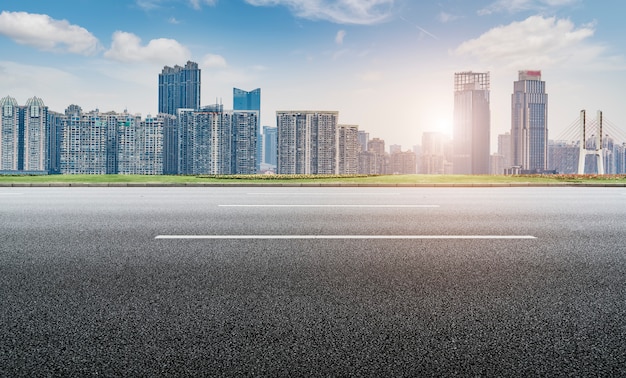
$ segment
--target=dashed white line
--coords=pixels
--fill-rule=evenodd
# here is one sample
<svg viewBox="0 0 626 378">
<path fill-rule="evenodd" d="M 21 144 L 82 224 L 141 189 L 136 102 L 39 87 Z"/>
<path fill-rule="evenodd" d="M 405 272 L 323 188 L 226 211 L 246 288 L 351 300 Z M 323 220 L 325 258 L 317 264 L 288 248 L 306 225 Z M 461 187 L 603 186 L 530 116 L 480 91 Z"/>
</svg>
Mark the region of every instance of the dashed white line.
<svg viewBox="0 0 626 378">
<path fill-rule="evenodd" d="M 218 207 L 268 207 L 272 208 L 281 207 L 315 208 L 436 208 L 441 207 L 438 205 L 413 205 L 401 204 L 397 205 L 391 204 L 378 204 L 380 205 L 372 204 L 222 204 Z"/>
<path fill-rule="evenodd" d="M 536 236 L 526 235 L 158 235 L 154 239 L 445 239 L 478 239 L 495 240 L 536 239 Z"/>
</svg>

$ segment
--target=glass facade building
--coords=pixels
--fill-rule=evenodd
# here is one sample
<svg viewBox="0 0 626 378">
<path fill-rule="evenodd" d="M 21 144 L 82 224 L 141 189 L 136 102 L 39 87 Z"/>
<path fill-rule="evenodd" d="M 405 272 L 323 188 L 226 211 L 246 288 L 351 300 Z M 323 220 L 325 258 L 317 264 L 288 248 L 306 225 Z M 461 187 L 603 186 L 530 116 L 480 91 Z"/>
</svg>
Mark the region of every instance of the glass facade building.
<svg viewBox="0 0 626 378">
<path fill-rule="evenodd" d="M 545 87 L 545 82 L 541 80 L 541 71 L 519 71 L 519 80 L 514 82 L 514 91 L 512 95 L 512 104 L 511 112 L 512 116 L 511 137 L 511 163 L 513 167 L 518 167 L 523 171 L 540 172 L 547 169 L 548 159 L 548 133 L 547 116 L 548 108 L 547 104 L 548 98 Z"/>
<path fill-rule="evenodd" d="M 453 156 L 452 161 L 454 174 L 489 174 L 490 152 L 490 73 L 461 72 L 454 75 L 454 114 L 453 137 Z"/>
</svg>

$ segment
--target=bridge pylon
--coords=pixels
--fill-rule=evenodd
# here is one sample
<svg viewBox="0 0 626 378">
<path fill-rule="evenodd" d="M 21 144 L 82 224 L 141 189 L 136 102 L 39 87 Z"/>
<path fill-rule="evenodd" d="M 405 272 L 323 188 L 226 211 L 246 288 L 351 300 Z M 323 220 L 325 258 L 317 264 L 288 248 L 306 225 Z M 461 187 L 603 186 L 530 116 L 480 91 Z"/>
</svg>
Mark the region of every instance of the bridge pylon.
<svg viewBox="0 0 626 378">
<path fill-rule="evenodd" d="M 580 123 L 582 127 L 582 139 L 580 143 L 580 148 L 578 168 L 578 174 L 584 174 L 585 168 L 585 159 L 587 155 L 593 155 L 597 156 L 596 163 L 597 161 L 597 170 L 598 174 L 605 174 L 604 167 L 604 161 L 602 139 L 603 128 L 602 111 L 598 110 L 597 120 L 598 124 L 598 129 L 596 135 L 596 141 L 595 148 L 591 149 L 587 149 L 586 144 L 586 111 L 581 109 L 580 116 Z"/>
</svg>

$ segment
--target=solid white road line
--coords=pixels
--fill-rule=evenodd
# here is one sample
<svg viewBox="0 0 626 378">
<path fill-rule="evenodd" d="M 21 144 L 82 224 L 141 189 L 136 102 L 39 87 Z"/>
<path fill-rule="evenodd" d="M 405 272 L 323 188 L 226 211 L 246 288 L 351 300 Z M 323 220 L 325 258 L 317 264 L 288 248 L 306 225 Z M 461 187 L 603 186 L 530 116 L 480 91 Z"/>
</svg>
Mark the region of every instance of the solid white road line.
<svg viewBox="0 0 626 378">
<path fill-rule="evenodd" d="M 478 239 L 497 240 L 536 239 L 536 237 L 528 235 L 158 235 L 154 239 L 447 239 Z"/>
<path fill-rule="evenodd" d="M 437 205 L 416 205 L 398 204 L 400 205 L 386 204 L 379 205 L 373 204 L 223 204 L 217 206 L 222 207 L 266 207 L 270 208 L 274 207 L 289 207 L 312 208 L 319 207 L 326 208 L 324 207 L 333 208 L 341 207 L 344 208 L 437 208 L 441 206 Z"/>
</svg>

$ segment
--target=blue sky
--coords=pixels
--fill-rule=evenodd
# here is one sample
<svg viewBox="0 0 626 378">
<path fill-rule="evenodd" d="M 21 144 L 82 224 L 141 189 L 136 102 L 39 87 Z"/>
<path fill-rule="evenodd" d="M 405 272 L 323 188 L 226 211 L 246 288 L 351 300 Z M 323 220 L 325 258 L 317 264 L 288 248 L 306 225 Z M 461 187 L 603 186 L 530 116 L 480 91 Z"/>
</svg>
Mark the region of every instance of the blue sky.
<svg viewBox="0 0 626 378">
<path fill-rule="evenodd" d="M 510 130 L 510 95 L 519 69 L 541 70 L 549 96 L 549 138 L 556 139 L 577 119 L 580 109 L 603 110 L 605 118 L 626 131 L 626 109 L 623 92 L 626 87 L 626 33 L 621 0 L 450 0 L 428 1 L 402 0 L 83 0 L 0 0 L 0 97 L 11 95 L 22 105 L 32 96 L 41 97 L 52 110 L 62 112 L 69 104 L 78 104 L 86 111 L 98 109 L 155 115 L 157 111 L 157 77 L 164 65 L 183 65 L 188 59 L 198 62 L 202 71 L 202 105 L 222 101 L 226 108 L 232 107 L 232 87 L 248 90 L 262 88 L 262 123 L 274 127 L 276 110 L 339 110 L 340 123 L 355 124 L 389 144 L 400 144 L 405 150 L 421 142 L 422 131 L 450 131 L 453 108 L 453 79 L 455 71 L 491 72 L 492 149 L 497 135 Z"/>
</svg>

